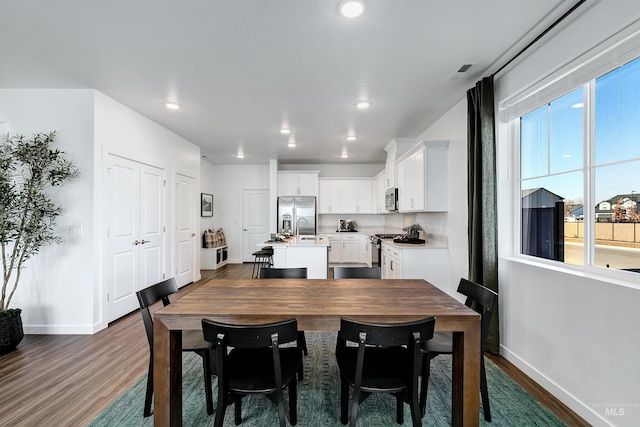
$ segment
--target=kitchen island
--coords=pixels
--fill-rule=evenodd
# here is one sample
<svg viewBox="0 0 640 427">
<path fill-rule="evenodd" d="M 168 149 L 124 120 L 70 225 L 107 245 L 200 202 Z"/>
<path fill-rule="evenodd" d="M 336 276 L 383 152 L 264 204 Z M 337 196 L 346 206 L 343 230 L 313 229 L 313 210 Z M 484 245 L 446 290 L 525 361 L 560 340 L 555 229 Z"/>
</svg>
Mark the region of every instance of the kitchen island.
<svg viewBox="0 0 640 427">
<path fill-rule="evenodd" d="M 307 267 L 307 277 L 310 279 L 328 279 L 328 254 L 329 242 L 327 238 L 315 236 L 294 236 L 285 239 L 281 242 L 266 241 L 258 245 L 259 247 L 268 246 L 272 246 L 274 250 L 273 258 L 274 268 L 290 268 Z"/>
</svg>

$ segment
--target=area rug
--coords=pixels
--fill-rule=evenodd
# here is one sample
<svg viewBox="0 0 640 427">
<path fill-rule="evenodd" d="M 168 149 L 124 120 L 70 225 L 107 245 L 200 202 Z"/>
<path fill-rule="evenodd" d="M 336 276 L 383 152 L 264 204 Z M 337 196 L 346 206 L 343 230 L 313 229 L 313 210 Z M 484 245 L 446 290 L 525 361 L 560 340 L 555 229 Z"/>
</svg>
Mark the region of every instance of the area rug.
<svg viewBox="0 0 640 427">
<path fill-rule="evenodd" d="M 339 376 L 334 354 L 336 333 L 306 332 L 309 354 L 305 358 L 304 379 L 298 386 L 298 426 L 313 427 L 342 426 L 339 420 Z M 485 359 L 493 422 L 487 423 L 480 413 L 480 426 L 566 426 L 553 413 L 534 399 L 490 360 Z M 189 352 L 183 354 L 183 424 L 187 426 L 213 426 L 214 416 L 208 416 L 206 412 L 201 357 Z M 422 421 L 424 426 L 447 426 L 451 424 L 451 357 L 439 356 L 432 360 L 426 414 Z M 105 410 L 89 423 L 90 427 L 107 426 L 153 426 L 153 416 L 146 418 L 142 417 L 146 382 L 145 374 Z M 395 401 L 391 395 L 373 395 L 359 407 L 358 425 L 369 427 L 387 427 L 396 425 L 395 420 Z M 278 425 L 277 407 L 263 396 L 249 396 L 243 400 L 243 427 L 261 427 Z M 225 415 L 225 426 L 233 426 L 233 408 L 229 407 Z M 404 426 L 411 426 L 411 415 L 406 404 Z M 215 380 L 213 381 L 214 406 L 217 398 Z"/>
</svg>

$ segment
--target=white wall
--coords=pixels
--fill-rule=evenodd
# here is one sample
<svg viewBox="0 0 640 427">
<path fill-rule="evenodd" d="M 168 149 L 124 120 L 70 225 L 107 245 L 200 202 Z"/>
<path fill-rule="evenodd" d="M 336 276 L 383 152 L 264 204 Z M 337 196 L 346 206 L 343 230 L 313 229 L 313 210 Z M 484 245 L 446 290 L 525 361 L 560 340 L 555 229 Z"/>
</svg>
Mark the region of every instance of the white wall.
<svg viewBox="0 0 640 427">
<path fill-rule="evenodd" d="M 13 90 L 1 89 L 0 94 L 0 122 L 8 121 L 9 133 L 29 135 L 38 132 L 57 131 L 56 146 L 66 152 L 80 170 L 80 177 L 55 193 L 54 200 L 64 207 L 65 212 L 58 220 L 57 232 L 64 238 L 63 244 L 46 247 L 30 260 L 22 275 L 16 296 L 11 305 L 21 309 L 25 333 L 90 333 L 96 324 L 93 301 L 94 296 L 95 272 L 98 267 L 95 248 L 95 220 L 93 214 L 94 151 L 93 132 L 94 99 L 92 90 Z M 82 225 L 82 237 L 72 238 L 69 232 L 70 225 Z"/>
<path fill-rule="evenodd" d="M 505 123 L 500 123 L 498 137 L 498 165 L 500 276 L 501 340 L 503 355 L 545 387 L 593 425 L 640 426 L 640 310 L 640 290 L 600 277 L 592 277 L 563 267 L 552 269 L 513 258 L 515 252 L 512 235 L 513 220 L 517 215 L 513 198 L 514 178 L 509 167 L 513 153 L 509 146 L 508 134 Z M 503 100 L 591 48 L 640 17 L 640 8 L 636 1 L 590 2 L 558 32 L 545 38 L 523 59 L 496 80 L 496 101 Z M 607 407 L 618 408 L 618 415 L 604 414 Z"/>
<path fill-rule="evenodd" d="M 29 264 L 23 272 L 20 286 L 11 306 L 23 308 L 24 333 L 67 334 L 89 334 L 106 327 L 106 280 L 103 276 L 104 249 L 102 183 L 102 150 L 117 152 L 130 158 L 159 166 L 167 170 L 167 272 L 173 271 L 173 263 L 173 178 L 176 171 L 194 175 L 196 187 L 199 187 L 200 163 L 200 149 L 196 146 L 130 109 L 93 90 L 42 89 L 26 90 L 0 89 L 0 122 L 11 134 L 20 133 L 29 135 L 35 132 L 57 130 L 57 146 L 66 152 L 80 170 L 80 177 L 55 193 L 55 198 L 66 210 L 59 219 L 57 229 L 65 241 L 60 245 L 44 248 Z M 70 226 L 82 226 L 82 237 L 70 237 Z M 193 200 L 199 207 L 199 193 Z"/>
<path fill-rule="evenodd" d="M 229 247 L 229 263 L 242 263 L 242 204 L 243 190 L 248 189 L 256 190 L 263 189 L 268 190 L 270 179 L 268 164 L 260 165 L 249 164 L 245 165 L 215 165 L 203 160 L 202 165 L 202 181 L 201 186 L 202 192 L 214 194 L 214 219 L 201 219 L 201 232 L 208 228 L 223 228 Z"/>
</svg>

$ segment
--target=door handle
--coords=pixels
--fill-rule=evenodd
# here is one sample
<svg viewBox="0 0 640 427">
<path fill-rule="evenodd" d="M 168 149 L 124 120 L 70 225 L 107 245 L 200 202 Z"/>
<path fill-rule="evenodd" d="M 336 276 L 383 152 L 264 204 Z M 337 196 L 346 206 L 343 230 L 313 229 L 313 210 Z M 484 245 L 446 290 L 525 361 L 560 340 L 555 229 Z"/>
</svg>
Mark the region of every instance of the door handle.
<svg viewBox="0 0 640 427">
<path fill-rule="evenodd" d="M 131 244 L 136 245 L 140 244 L 140 241 L 136 240 Z"/>
<path fill-rule="evenodd" d="M 142 244 L 149 243 L 152 241 L 145 240 L 143 239 L 140 243 Z"/>
<path fill-rule="evenodd" d="M 197 234 L 193 233 L 192 232 L 191 237 L 195 237 L 196 235 Z"/>
</svg>

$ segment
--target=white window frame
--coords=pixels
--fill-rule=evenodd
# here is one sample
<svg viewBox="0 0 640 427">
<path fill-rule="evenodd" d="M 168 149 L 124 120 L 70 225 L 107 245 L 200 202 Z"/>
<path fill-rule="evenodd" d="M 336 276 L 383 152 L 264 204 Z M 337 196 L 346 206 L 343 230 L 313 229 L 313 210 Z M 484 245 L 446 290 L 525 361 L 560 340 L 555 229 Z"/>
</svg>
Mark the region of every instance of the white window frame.
<svg viewBox="0 0 640 427">
<path fill-rule="evenodd" d="M 533 256 L 522 254 L 521 242 L 522 218 L 520 166 L 520 117 L 582 86 L 584 87 L 584 110 L 583 171 L 584 207 L 593 206 L 595 181 L 594 174 L 596 167 L 592 163 L 595 134 L 595 109 L 593 103 L 595 92 L 595 79 L 602 76 L 615 69 L 640 57 L 640 22 L 636 22 L 587 52 L 583 54 L 517 93 L 499 102 L 499 120 L 507 125 L 508 143 L 513 151 L 510 160 L 513 173 L 512 197 L 514 201 L 513 243 L 512 254 L 516 260 L 570 273 L 596 278 L 606 277 L 612 283 L 640 289 L 640 274 L 613 269 L 608 269 L 593 265 L 595 249 L 594 244 L 595 222 L 593 209 L 584 208 L 584 222 L 585 226 L 583 267 Z"/>
</svg>

